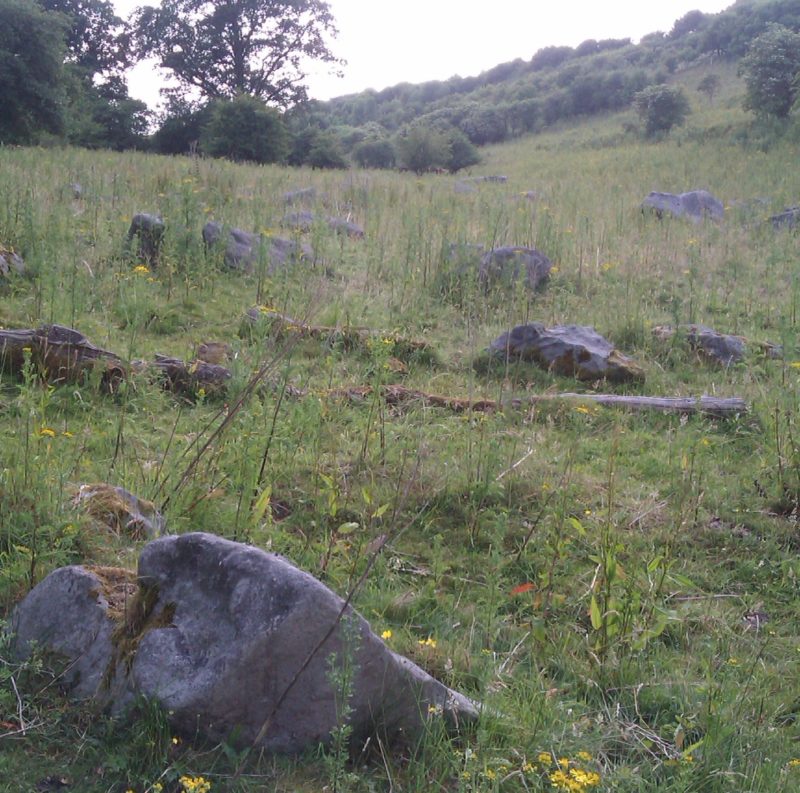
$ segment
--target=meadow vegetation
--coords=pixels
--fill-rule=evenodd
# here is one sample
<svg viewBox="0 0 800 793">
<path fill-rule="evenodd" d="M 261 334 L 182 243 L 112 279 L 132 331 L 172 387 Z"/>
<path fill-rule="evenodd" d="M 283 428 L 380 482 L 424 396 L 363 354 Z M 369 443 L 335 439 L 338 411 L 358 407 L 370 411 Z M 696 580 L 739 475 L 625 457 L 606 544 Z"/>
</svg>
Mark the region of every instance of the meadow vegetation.
<svg viewBox="0 0 800 793">
<path fill-rule="evenodd" d="M 202 393 L 180 399 L 139 374 L 108 395 L 94 384 L 44 385 L 33 370 L 0 379 L 0 615 L 7 621 L 17 600 L 56 566 L 78 563 L 134 568 L 141 542 L 106 531 L 70 501 L 82 482 L 117 483 L 162 507 L 170 532 L 207 531 L 281 553 L 343 595 L 352 590 L 384 535 L 389 539 L 353 602 L 380 636 L 440 679 L 486 705 L 478 726 L 451 740 L 434 717 L 418 744 L 346 746 L 346 731 L 331 746 L 298 759 L 243 755 L 234 743 L 212 746 L 170 731 L 165 714 L 142 702 L 135 719 L 123 723 L 61 698 L 52 658 L 18 665 L 0 643 L 0 790 L 56 789 L 59 780 L 80 791 L 298 790 L 509 791 L 791 792 L 800 787 L 800 639 L 798 327 L 798 239 L 762 221 L 800 199 L 797 146 L 786 140 L 764 149 L 739 145 L 732 132 L 744 129 L 740 84 L 727 72 L 712 104 L 695 90 L 704 72 L 684 74 L 695 109 L 688 126 L 655 144 L 623 131 L 626 114 L 488 148 L 475 174 L 506 174 L 509 180 L 457 193 L 454 177 L 371 171 L 327 172 L 128 153 L 0 148 L 0 244 L 23 255 L 31 275 L 2 284 L 0 323 L 6 329 L 66 324 L 129 361 L 163 353 L 191 360 L 200 342 L 226 341 L 234 348 L 232 387 L 223 401 Z M 591 325 L 644 367 L 647 381 L 631 387 L 579 383 L 531 368 L 478 373 L 472 361 L 502 330 L 527 321 Z M 334 397 L 330 388 L 395 383 L 439 394 L 498 399 L 555 391 L 744 397 L 752 409 L 733 420 L 635 413 L 565 401 L 489 414 Z M 209 218 L 263 234 L 280 234 L 284 191 L 316 186 L 318 215 L 347 215 L 366 228 L 364 240 L 348 240 L 321 223 L 305 235 L 318 259 L 274 272 L 230 273 L 201 244 L 200 229 Z M 534 245 L 557 265 L 545 291 L 485 291 L 472 279 L 456 279 L 446 254 L 451 243 Z M 654 339 L 653 326 L 696 322 L 750 339 L 746 361 L 724 368 L 703 361 L 679 342 Z M 642 214 L 639 204 L 650 190 L 680 191 L 707 188 L 726 203 L 726 221 L 699 225 Z M 245 311 L 258 304 L 318 325 L 372 329 L 371 341 L 359 346 L 270 332 L 269 322 L 240 332 Z M 168 227 L 160 264 L 150 270 L 124 253 L 124 235 L 134 212 L 159 212 Z M 395 360 L 394 336 L 426 341 L 437 354 Z M 257 369 L 263 385 L 239 405 L 238 398 Z M 757 343 L 783 344 L 783 360 L 763 356 Z"/>
</svg>

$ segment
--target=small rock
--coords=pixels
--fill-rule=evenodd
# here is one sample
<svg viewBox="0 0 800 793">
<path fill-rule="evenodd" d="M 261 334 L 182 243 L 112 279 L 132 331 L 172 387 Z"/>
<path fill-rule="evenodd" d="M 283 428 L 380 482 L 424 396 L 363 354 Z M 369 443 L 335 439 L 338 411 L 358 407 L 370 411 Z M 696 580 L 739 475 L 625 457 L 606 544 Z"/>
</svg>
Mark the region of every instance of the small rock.
<svg viewBox="0 0 800 793">
<path fill-rule="evenodd" d="M 312 203 L 317 199 L 317 190 L 313 187 L 308 187 L 286 192 L 283 196 L 284 203 L 291 205 L 301 203 L 305 204 Z"/>
<path fill-rule="evenodd" d="M 23 276 L 26 270 L 24 260 L 18 254 L 11 250 L 0 247 L 0 277 L 7 278 L 11 277 L 12 275 Z"/>
<path fill-rule="evenodd" d="M 794 206 L 786 209 L 782 212 L 772 216 L 769 219 L 774 229 L 778 230 L 785 229 L 794 229 L 800 221 L 800 206 Z"/>
<path fill-rule="evenodd" d="M 690 324 L 679 327 L 680 332 L 684 334 L 687 342 L 691 348 L 714 362 L 727 366 L 742 361 L 745 355 L 745 341 L 742 337 L 728 334 L 722 334 L 707 326 L 700 324 Z M 666 341 L 674 337 L 675 330 L 671 325 L 653 327 L 652 334 L 661 341 Z M 782 350 L 776 353 L 779 358 L 782 354 Z M 774 351 L 776 346 L 770 345 Z M 769 356 L 768 348 L 764 347 Z"/>
<path fill-rule="evenodd" d="M 130 250 L 134 237 L 137 241 L 137 249 L 136 253 L 137 259 L 155 268 L 158 264 L 165 231 L 165 224 L 159 216 L 145 213 L 137 213 L 132 220 L 126 237 L 126 249 Z"/>
<path fill-rule="evenodd" d="M 278 237 L 269 237 L 247 232 L 237 228 L 233 228 L 228 231 L 224 255 L 224 263 L 227 268 L 248 273 L 252 273 L 259 262 L 263 246 L 263 254 L 267 263 L 267 273 L 272 274 L 281 267 L 299 261 L 314 261 L 314 251 L 309 245 Z M 212 248 L 224 240 L 222 224 L 210 220 L 203 228 L 202 235 L 206 248 Z"/>
<path fill-rule="evenodd" d="M 118 535 L 122 530 L 133 539 L 154 539 L 164 533 L 166 521 L 152 502 L 140 498 L 121 487 L 103 483 L 82 485 L 73 500 L 73 504 L 83 506 L 90 516 Z"/>
<path fill-rule="evenodd" d="M 479 281 L 488 289 L 498 285 L 510 286 L 517 280 L 524 268 L 525 284 L 529 289 L 535 290 L 541 286 L 548 280 L 553 264 L 549 258 L 535 249 L 517 246 L 506 246 L 493 249 L 484 254 L 480 262 L 478 274 Z"/>
<path fill-rule="evenodd" d="M 201 343 L 198 347 L 196 357 L 197 359 L 210 364 L 218 365 L 222 365 L 233 359 L 233 349 L 230 344 L 223 342 L 216 342 L 213 341 Z"/>
</svg>

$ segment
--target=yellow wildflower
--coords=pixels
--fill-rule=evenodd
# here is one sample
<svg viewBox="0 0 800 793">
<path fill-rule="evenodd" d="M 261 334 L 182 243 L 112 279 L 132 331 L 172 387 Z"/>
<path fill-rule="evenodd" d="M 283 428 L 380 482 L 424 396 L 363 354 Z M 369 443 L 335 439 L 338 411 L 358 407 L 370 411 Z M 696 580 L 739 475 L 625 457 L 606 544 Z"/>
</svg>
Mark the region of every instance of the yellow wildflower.
<svg viewBox="0 0 800 793">
<path fill-rule="evenodd" d="M 55 438 L 56 434 L 55 430 L 49 427 L 41 427 L 38 434 L 43 437 Z"/>
<path fill-rule="evenodd" d="M 384 641 L 391 639 L 393 634 L 391 630 L 387 629 L 382 632 L 381 637 Z"/>
<path fill-rule="evenodd" d="M 580 405 L 575 408 L 575 411 L 584 414 L 588 414 L 590 413 L 590 409 L 584 405 Z"/>
<path fill-rule="evenodd" d="M 800 758 L 794 758 L 788 761 L 787 767 L 792 768 L 800 768 Z"/>
<path fill-rule="evenodd" d="M 137 274 L 149 274 L 150 272 L 149 268 L 144 265 L 138 265 L 133 268 L 133 272 Z"/>
<path fill-rule="evenodd" d="M 550 754 L 546 752 L 542 752 L 538 754 L 537 758 L 539 762 L 545 764 L 549 764 L 552 758 Z"/>
<path fill-rule="evenodd" d="M 417 640 L 420 646 L 424 646 L 432 648 L 436 648 L 437 644 L 436 640 L 431 637 L 429 637 L 426 639 Z"/>
<path fill-rule="evenodd" d="M 585 751 L 580 751 L 576 753 L 576 757 L 581 760 L 585 762 L 589 762 L 593 759 L 591 754 Z"/>
</svg>

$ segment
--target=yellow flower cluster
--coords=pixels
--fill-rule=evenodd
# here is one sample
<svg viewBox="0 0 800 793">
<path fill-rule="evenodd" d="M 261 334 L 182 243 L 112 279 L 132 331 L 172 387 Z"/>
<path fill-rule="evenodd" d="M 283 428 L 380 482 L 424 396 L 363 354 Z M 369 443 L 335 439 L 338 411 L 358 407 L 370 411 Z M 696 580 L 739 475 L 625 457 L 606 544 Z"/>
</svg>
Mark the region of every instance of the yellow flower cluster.
<svg viewBox="0 0 800 793">
<path fill-rule="evenodd" d="M 392 630 L 388 629 L 382 632 L 381 637 L 384 641 L 391 639 L 393 634 L 392 635 Z"/>
<path fill-rule="evenodd" d="M 566 769 L 559 768 L 548 775 L 552 786 L 558 790 L 568 791 L 571 793 L 582 793 L 591 787 L 597 786 L 600 782 L 600 775 L 595 772 L 574 767 Z"/>
<path fill-rule="evenodd" d="M 149 274 L 150 272 L 149 268 L 144 265 L 138 265 L 133 268 L 133 272 L 137 274 Z"/>
<path fill-rule="evenodd" d="M 184 793 L 209 793 L 212 784 L 201 776 L 195 777 L 190 777 L 185 775 L 180 777 L 179 782 Z"/>
<path fill-rule="evenodd" d="M 436 640 L 431 637 L 427 637 L 429 638 L 418 640 L 418 644 L 425 647 L 436 648 L 437 644 Z"/>
</svg>

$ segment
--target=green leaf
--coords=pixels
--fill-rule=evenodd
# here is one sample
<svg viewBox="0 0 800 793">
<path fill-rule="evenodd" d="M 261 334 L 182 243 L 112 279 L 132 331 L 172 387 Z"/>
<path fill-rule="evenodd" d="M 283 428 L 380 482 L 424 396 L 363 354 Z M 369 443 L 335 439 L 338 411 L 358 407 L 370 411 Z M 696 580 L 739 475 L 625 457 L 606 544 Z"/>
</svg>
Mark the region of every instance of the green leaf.
<svg viewBox="0 0 800 793">
<path fill-rule="evenodd" d="M 574 516 L 570 516 L 568 520 L 572 526 L 578 533 L 580 536 L 585 537 L 586 535 L 586 531 L 581 522 L 576 518 Z"/>
<path fill-rule="evenodd" d="M 372 515 L 373 518 L 380 518 L 385 514 L 388 509 L 390 505 L 386 503 L 378 507 L 378 509 L 373 512 Z"/>
<path fill-rule="evenodd" d="M 700 589 L 693 581 L 687 577 L 677 573 L 670 573 L 670 579 L 674 582 L 686 588 L 691 589 Z"/>
<path fill-rule="evenodd" d="M 590 603 L 590 618 L 593 629 L 598 630 L 602 627 L 603 622 L 601 612 L 595 596 L 592 595 Z"/>
<path fill-rule="evenodd" d="M 264 517 L 270 503 L 272 489 L 271 485 L 268 485 L 259 496 L 254 505 L 252 514 L 254 524 L 258 524 Z"/>
</svg>

